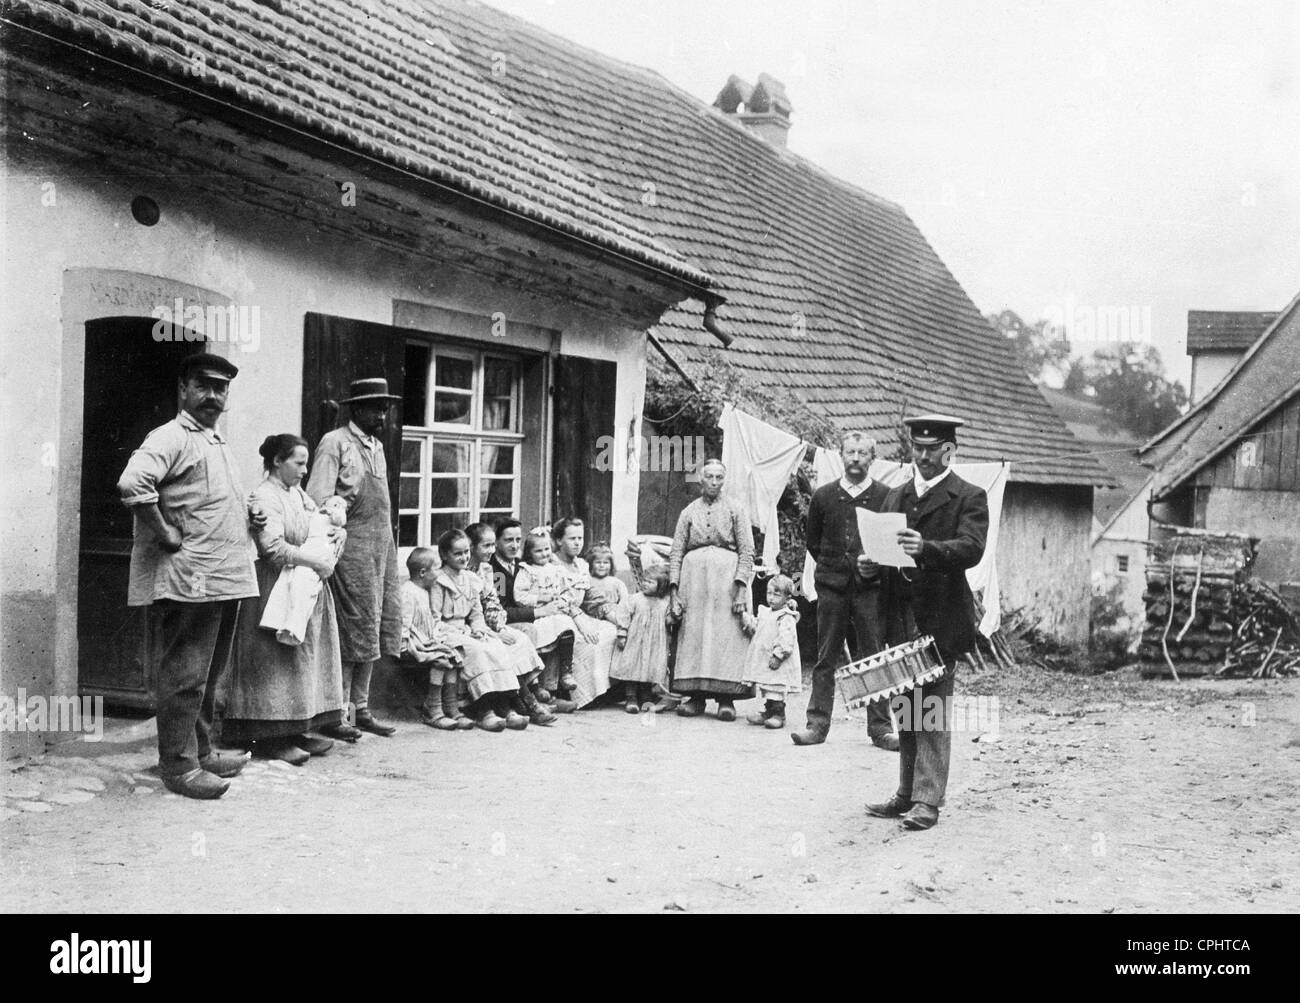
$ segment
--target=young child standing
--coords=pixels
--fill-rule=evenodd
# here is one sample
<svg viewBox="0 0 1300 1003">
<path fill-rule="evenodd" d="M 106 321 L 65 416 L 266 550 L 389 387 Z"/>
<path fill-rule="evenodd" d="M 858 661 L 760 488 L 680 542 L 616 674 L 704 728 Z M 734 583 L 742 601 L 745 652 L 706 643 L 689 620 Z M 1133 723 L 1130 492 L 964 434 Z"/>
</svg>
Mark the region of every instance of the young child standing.
<svg viewBox="0 0 1300 1003">
<path fill-rule="evenodd" d="M 611 680 L 623 683 L 625 711 L 630 714 L 640 711 L 651 712 L 655 709 L 654 687 L 666 688 L 668 684 L 668 630 L 667 625 L 669 578 L 669 565 L 659 564 L 644 570 L 640 580 L 640 590 L 628 600 L 626 626 L 621 628 L 611 673 Z"/>
<path fill-rule="evenodd" d="M 742 680 L 757 685 L 765 702 L 764 710 L 747 715 L 748 723 L 774 729 L 783 728 L 785 723 L 785 700 L 788 695 L 801 690 L 801 663 L 796 630 L 799 614 L 793 595 L 794 583 L 788 576 L 778 574 L 769 581 L 766 595 L 767 605 L 760 605 L 756 617 L 746 611 L 743 618 L 744 631 L 751 639 L 746 655 Z"/>
<path fill-rule="evenodd" d="M 427 668 L 429 687 L 421 712 L 422 723 L 440 730 L 472 729 L 475 723 L 459 709 L 457 695 L 459 670 L 464 658 L 447 642 L 445 629 L 431 607 L 431 596 L 436 574 L 436 552 L 431 548 L 416 547 L 406 561 L 409 578 L 401 587 L 402 624 L 400 664 Z"/>
</svg>

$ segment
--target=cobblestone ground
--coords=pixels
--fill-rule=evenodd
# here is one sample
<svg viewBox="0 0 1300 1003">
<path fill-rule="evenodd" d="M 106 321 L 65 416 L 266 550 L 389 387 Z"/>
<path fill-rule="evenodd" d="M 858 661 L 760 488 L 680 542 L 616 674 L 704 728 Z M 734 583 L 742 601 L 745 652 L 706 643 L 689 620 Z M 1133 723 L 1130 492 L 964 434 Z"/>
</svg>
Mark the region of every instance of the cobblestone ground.
<svg viewBox="0 0 1300 1003">
<path fill-rule="evenodd" d="M 371 736 L 298 767 L 254 761 L 219 802 L 195 803 L 165 792 L 156 776 L 151 722 L 115 722 L 102 743 L 67 742 L 38 762 L 4 770 L 0 833 L 4 911 L 744 911 L 748 910 L 1210 912 L 1293 910 L 1300 884 L 1295 815 L 1300 779 L 1300 680 L 1147 682 L 1124 672 L 1086 679 L 1028 670 L 958 677 L 958 693 L 998 698 L 998 718 L 956 735 L 949 798 L 938 828 L 919 834 L 864 816 L 862 804 L 893 792 L 897 756 L 872 748 L 859 719 L 838 719 L 825 746 L 797 750 L 787 734 L 731 723 L 602 709 L 563 717 L 556 727 L 517 733 L 436 733 L 408 720 L 391 740 Z M 791 724 L 802 723 L 802 703 L 792 707 Z"/>
</svg>

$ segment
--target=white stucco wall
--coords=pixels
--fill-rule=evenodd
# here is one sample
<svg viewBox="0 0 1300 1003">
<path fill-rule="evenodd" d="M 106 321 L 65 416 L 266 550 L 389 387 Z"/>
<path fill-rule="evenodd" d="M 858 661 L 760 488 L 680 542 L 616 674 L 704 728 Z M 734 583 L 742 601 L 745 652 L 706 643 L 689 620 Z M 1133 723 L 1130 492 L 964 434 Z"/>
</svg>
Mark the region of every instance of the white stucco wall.
<svg viewBox="0 0 1300 1003">
<path fill-rule="evenodd" d="M 360 239 L 346 241 L 278 221 L 252 206 L 245 216 L 199 204 L 185 189 L 150 180 L 129 185 L 117 179 L 73 177 L 11 165 L 1 208 L 3 276 L 0 280 L 0 332 L 5 350 L 0 397 L 5 477 L 0 492 L 0 519 L 4 527 L 2 585 L 9 613 L 18 609 L 13 596 L 58 603 L 58 677 L 64 692 L 75 684 L 75 577 L 84 322 L 90 316 L 148 315 L 139 298 L 157 295 L 170 306 L 169 285 L 148 280 L 150 275 L 210 292 L 210 299 L 259 308 L 260 342 L 254 351 L 224 344 L 213 348 L 240 366 L 223 423 L 249 488 L 261 477 L 257 446 L 266 434 L 300 428 L 304 314 L 312 311 L 386 324 L 393 324 L 395 300 L 413 301 L 486 317 L 495 312 L 558 333 L 557 351 L 617 362 L 616 421 L 621 428 L 638 427 L 645 378 L 644 333 L 614 319 L 558 301 L 523 295 L 468 273 L 375 247 Z M 72 304 L 64 293 L 78 269 L 113 269 L 136 273 L 139 279 L 107 284 L 118 290 L 107 298 L 136 299 L 136 304 Z M 620 540 L 635 531 L 638 471 L 615 470 L 613 485 L 613 535 Z M 129 204 L 137 193 L 155 198 L 162 210 L 160 222 L 149 228 L 134 221 Z M 9 650 L 10 668 L 26 656 Z M 105 285 L 92 283 L 91 302 Z M 509 336 L 491 342 L 509 348 Z M 481 337 L 492 338 L 486 322 Z"/>
</svg>

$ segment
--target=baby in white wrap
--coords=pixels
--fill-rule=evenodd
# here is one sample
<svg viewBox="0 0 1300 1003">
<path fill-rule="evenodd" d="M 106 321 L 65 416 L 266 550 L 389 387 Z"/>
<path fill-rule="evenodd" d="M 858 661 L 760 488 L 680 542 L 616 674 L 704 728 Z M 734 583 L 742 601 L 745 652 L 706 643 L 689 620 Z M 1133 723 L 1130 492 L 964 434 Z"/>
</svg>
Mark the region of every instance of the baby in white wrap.
<svg viewBox="0 0 1300 1003">
<path fill-rule="evenodd" d="M 275 630 L 277 640 L 287 645 L 300 645 L 324 583 L 318 574 L 309 567 L 299 564 L 282 570 L 268 598 L 260 623 L 261 627 Z M 336 559 L 341 552 L 346 534 L 341 531 L 331 540 L 331 531 L 346 524 L 346 502 L 342 497 L 334 496 L 326 499 L 309 517 L 308 535 L 301 548 L 304 555 L 324 559 Z"/>
</svg>

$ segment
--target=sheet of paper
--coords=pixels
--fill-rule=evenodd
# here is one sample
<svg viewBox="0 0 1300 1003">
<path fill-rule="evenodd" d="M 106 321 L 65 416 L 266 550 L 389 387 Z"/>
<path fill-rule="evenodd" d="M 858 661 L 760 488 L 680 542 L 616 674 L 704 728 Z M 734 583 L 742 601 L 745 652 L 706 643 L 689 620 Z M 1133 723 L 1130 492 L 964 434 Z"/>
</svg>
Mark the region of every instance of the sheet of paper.
<svg viewBox="0 0 1300 1003">
<path fill-rule="evenodd" d="M 878 564 L 895 567 L 916 567 L 914 560 L 903 551 L 897 539 L 897 533 L 907 528 L 905 513 L 878 513 L 858 508 L 856 512 L 864 556 Z"/>
</svg>

